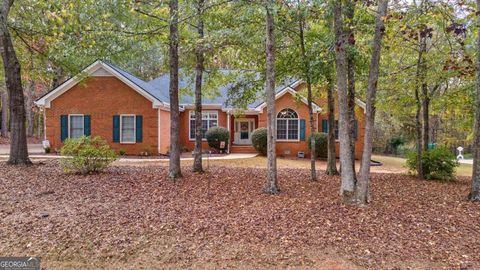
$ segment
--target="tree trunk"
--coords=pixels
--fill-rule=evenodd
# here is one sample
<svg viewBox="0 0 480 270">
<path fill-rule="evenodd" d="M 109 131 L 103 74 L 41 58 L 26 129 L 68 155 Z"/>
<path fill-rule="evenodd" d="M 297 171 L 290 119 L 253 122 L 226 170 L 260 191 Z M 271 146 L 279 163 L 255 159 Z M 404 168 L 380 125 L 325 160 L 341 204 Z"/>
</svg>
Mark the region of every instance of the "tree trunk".
<svg viewBox="0 0 480 270">
<path fill-rule="evenodd" d="M 316 149 L 316 143 L 314 135 L 316 130 L 315 127 L 313 108 L 313 99 L 311 78 L 310 69 L 310 62 L 306 54 L 305 41 L 304 35 L 305 23 L 305 19 L 300 10 L 299 26 L 299 30 L 300 46 L 301 50 L 304 69 L 304 77 L 306 78 L 307 86 L 307 95 L 309 114 L 309 120 L 311 137 L 310 144 L 311 153 L 310 157 L 311 177 L 311 181 L 317 181 L 316 168 L 316 160 L 317 156 Z"/>
<path fill-rule="evenodd" d="M 375 30 L 372 48 L 372 58 L 369 73 L 366 106 L 364 144 L 359 178 L 357 182 L 356 199 L 358 204 L 368 204 L 369 190 L 370 164 L 371 160 L 374 126 L 375 112 L 375 103 L 379 73 L 382 40 L 385 28 L 382 18 L 386 16 L 388 7 L 388 0 L 380 0 L 379 3 L 378 10 L 375 22 Z"/>
<path fill-rule="evenodd" d="M 51 88 L 54 89 L 61 85 L 64 79 L 64 71 L 62 67 L 55 66 L 53 69 L 54 69 L 54 74 L 55 74 L 52 80 L 51 84 Z"/>
<path fill-rule="evenodd" d="M 355 85 L 355 55 L 354 51 L 355 47 L 355 36 L 353 31 L 354 27 L 354 23 L 355 7 L 356 1 L 348 0 L 345 9 L 345 15 L 348 20 L 347 29 L 345 32 L 345 36 L 347 40 L 347 45 L 349 48 L 347 51 L 347 73 L 348 95 L 348 108 L 350 121 L 351 133 L 352 138 L 350 142 L 350 150 L 352 153 L 352 161 L 353 171 L 356 172 L 355 163 L 355 140 L 353 137 L 354 132 L 353 128 L 355 120 L 355 94 L 356 90 Z M 354 173 L 355 180 L 356 182 L 356 176 Z"/>
<path fill-rule="evenodd" d="M 169 58 L 170 80 L 169 90 L 170 98 L 170 119 L 171 123 L 170 134 L 170 146 L 169 169 L 169 177 L 174 179 L 182 177 L 180 163 L 180 156 L 181 152 L 179 138 L 179 130 L 180 126 L 179 119 L 179 81 L 178 76 L 179 68 L 178 45 L 178 0 L 169 0 L 170 23 L 169 46 Z"/>
<path fill-rule="evenodd" d="M 341 1 L 334 1 L 334 25 L 336 40 L 336 71 L 338 92 L 339 114 L 339 129 L 340 151 L 341 177 L 341 188 L 340 192 L 345 202 L 351 202 L 354 198 L 355 185 L 356 185 L 352 161 L 353 161 L 351 149 L 351 129 L 350 116 L 348 108 L 347 65 L 345 45 L 345 36 L 343 30 L 342 6 Z"/>
<path fill-rule="evenodd" d="M 428 87 L 426 83 L 422 83 L 422 93 L 423 99 L 422 104 L 423 124 L 423 134 L 422 132 L 423 140 L 423 150 L 426 151 L 428 150 L 428 146 L 430 142 L 430 136 L 429 115 L 429 111 L 430 99 L 429 94 Z"/>
<path fill-rule="evenodd" d="M 27 165 L 31 164 L 28 154 L 25 122 L 26 118 L 25 113 L 25 106 L 23 89 L 21 77 L 21 67 L 16 55 L 8 27 L 7 19 L 10 8 L 13 3 L 13 0 L 4 0 L 1 8 L 0 15 L 1 30 L 0 35 L 0 49 L 5 73 L 6 85 L 9 95 L 10 123 L 10 155 L 8 163 L 14 165 Z"/>
<path fill-rule="evenodd" d="M 480 201 L 480 0 L 476 1 L 477 6 L 477 10 L 476 14 L 477 18 L 477 47 L 476 80 L 476 88 L 475 111 L 474 131 L 473 152 L 473 166 L 472 179 L 471 190 L 469 195 L 469 199 L 473 201 Z"/>
<path fill-rule="evenodd" d="M 27 136 L 30 137 L 34 136 L 34 117 L 35 115 L 33 110 L 34 108 L 33 100 L 34 102 L 35 83 L 33 80 L 29 80 L 27 89 L 26 94 L 26 109 L 27 129 Z"/>
<path fill-rule="evenodd" d="M 335 136 L 335 118 L 334 111 L 335 107 L 334 94 L 334 86 L 333 79 L 329 74 L 327 89 L 328 111 L 328 154 L 327 169 L 326 171 L 327 175 L 338 175 L 339 173 L 337 169 L 336 162 Z"/>
<path fill-rule="evenodd" d="M 202 161 L 202 132 L 201 134 L 202 126 L 202 83 L 204 67 L 204 58 L 203 43 L 204 33 L 203 12 L 203 8 L 204 0 L 198 0 L 197 12 L 198 20 L 197 27 L 199 42 L 197 45 L 195 53 L 196 54 L 195 83 L 195 142 L 194 155 L 193 172 L 203 172 Z"/>
<path fill-rule="evenodd" d="M 421 113 L 422 111 L 422 102 L 420 96 L 419 89 L 421 86 L 422 90 L 425 86 L 425 76 L 426 68 L 425 63 L 426 43 L 426 39 L 419 34 L 420 44 L 418 53 L 416 77 L 415 97 L 416 103 L 416 113 L 415 117 L 416 133 L 416 138 L 417 168 L 417 177 L 423 180 L 424 176 L 423 167 L 421 158 L 423 150 L 429 146 L 424 144 L 422 133 Z"/>
<path fill-rule="evenodd" d="M 273 10 L 272 8 L 273 2 L 269 0 L 266 5 L 266 81 L 267 112 L 267 180 L 264 192 L 271 194 L 275 194 L 280 191 L 278 186 L 277 179 L 276 148 L 276 121 L 275 98 L 275 49 L 274 26 Z"/>
<path fill-rule="evenodd" d="M 1 117 L 0 136 L 4 137 L 8 137 L 8 94 L 6 89 L 1 89 L 0 92 L 1 106 L 2 104 L 1 113 Z"/>
<path fill-rule="evenodd" d="M 313 181 L 317 181 L 316 166 L 316 161 L 318 153 L 316 153 L 316 142 L 314 134 L 315 135 L 316 131 L 314 117 L 312 102 L 313 97 L 312 94 L 312 89 L 310 76 L 309 75 L 307 79 L 308 99 L 309 115 L 309 119 L 311 138 L 310 145 L 311 151 L 310 160 L 311 176 L 311 180 Z"/>
</svg>

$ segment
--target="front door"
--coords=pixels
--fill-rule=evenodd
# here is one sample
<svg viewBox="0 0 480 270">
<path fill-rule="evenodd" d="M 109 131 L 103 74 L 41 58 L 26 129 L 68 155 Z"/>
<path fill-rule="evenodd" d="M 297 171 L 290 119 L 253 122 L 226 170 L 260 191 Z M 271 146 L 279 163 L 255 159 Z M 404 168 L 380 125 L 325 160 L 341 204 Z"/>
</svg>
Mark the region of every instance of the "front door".
<svg viewBox="0 0 480 270">
<path fill-rule="evenodd" d="M 234 142 L 237 144 L 251 144 L 251 134 L 254 129 L 254 120 L 252 119 L 239 119 L 235 121 L 235 138 Z"/>
</svg>

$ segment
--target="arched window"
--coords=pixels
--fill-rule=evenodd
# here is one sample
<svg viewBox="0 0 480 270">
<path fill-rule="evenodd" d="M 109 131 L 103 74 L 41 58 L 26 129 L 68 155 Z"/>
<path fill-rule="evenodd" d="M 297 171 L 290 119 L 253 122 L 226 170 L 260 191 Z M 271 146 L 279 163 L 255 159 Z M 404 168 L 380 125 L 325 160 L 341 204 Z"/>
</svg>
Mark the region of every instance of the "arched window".
<svg viewBox="0 0 480 270">
<path fill-rule="evenodd" d="M 299 121 L 298 114 L 292 109 L 287 108 L 280 111 L 277 115 L 277 140 L 299 140 Z"/>
</svg>

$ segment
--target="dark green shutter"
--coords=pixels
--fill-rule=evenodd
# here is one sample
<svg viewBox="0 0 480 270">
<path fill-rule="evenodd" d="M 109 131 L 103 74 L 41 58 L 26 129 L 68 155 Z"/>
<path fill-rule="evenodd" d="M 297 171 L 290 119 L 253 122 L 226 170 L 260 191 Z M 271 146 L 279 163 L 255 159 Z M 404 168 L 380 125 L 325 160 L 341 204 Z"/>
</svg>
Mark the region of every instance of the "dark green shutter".
<svg viewBox="0 0 480 270">
<path fill-rule="evenodd" d="M 118 115 L 114 115 L 113 118 L 113 135 L 112 140 L 115 144 L 116 143 L 120 142 L 120 116 Z"/>
<path fill-rule="evenodd" d="M 356 120 L 354 120 L 353 132 L 353 136 L 354 140 L 357 140 L 358 136 L 358 121 Z"/>
<path fill-rule="evenodd" d="M 300 121 L 300 139 L 301 141 L 305 141 L 305 132 L 306 132 L 305 128 L 306 124 L 305 126 L 305 121 L 306 120 L 302 119 Z"/>
<path fill-rule="evenodd" d="M 328 120 L 324 119 L 322 121 L 322 132 L 324 133 L 328 133 Z"/>
<path fill-rule="evenodd" d="M 335 120 L 334 125 L 334 136 L 337 141 L 339 138 L 339 121 L 337 120 Z"/>
<path fill-rule="evenodd" d="M 143 136 L 143 129 L 142 131 L 143 123 L 143 117 L 141 115 L 137 115 L 136 118 L 136 142 L 142 142 Z"/>
<path fill-rule="evenodd" d="M 68 115 L 61 115 L 60 119 L 61 123 L 61 140 L 62 142 L 66 139 L 68 138 Z"/>
<path fill-rule="evenodd" d="M 91 134 L 91 119 L 90 115 L 84 115 L 84 135 L 86 136 L 90 136 Z"/>
</svg>

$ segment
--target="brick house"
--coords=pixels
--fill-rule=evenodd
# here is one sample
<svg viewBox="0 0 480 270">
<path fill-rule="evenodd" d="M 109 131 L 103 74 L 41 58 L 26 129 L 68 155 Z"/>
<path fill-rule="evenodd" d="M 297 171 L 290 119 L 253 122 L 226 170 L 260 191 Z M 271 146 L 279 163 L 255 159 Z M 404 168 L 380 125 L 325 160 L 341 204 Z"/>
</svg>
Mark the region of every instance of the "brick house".
<svg viewBox="0 0 480 270">
<path fill-rule="evenodd" d="M 64 139 L 78 137 L 84 135 L 101 136 L 117 151 L 123 150 L 128 154 L 137 155 L 141 152 L 147 151 L 153 154 L 167 154 L 170 141 L 169 82 L 169 74 L 164 75 L 148 82 L 144 81 L 113 65 L 102 61 L 96 61 L 79 74 L 38 99 L 35 103 L 44 112 L 45 136 L 53 149 L 60 148 Z M 251 146 L 251 132 L 257 128 L 266 126 L 266 103 L 261 98 L 241 110 L 226 105 L 226 94 L 229 89 L 225 86 L 218 90 L 219 95 L 212 98 L 203 98 L 203 126 L 205 131 L 214 126 L 226 127 L 230 132 L 229 148 L 231 152 L 249 152 L 254 150 Z M 296 94 L 305 88 L 305 83 L 300 80 L 291 80 L 276 88 L 277 132 L 277 153 L 281 156 L 297 156 L 298 152 L 309 153 L 306 139 L 310 135 L 307 100 Z M 194 132 L 193 97 L 189 95 L 180 95 L 180 141 L 185 151 L 194 150 Z M 355 134 L 356 157 L 360 158 L 363 145 L 364 123 L 364 104 L 357 99 Z M 314 105 L 316 130 L 326 132 L 327 124 L 326 99 L 318 99 Z M 184 79 L 180 79 L 180 88 L 189 87 Z M 208 150 L 208 145 L 205 140 L 203 147 Z"/>
</svg>

